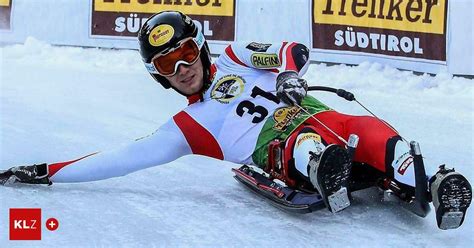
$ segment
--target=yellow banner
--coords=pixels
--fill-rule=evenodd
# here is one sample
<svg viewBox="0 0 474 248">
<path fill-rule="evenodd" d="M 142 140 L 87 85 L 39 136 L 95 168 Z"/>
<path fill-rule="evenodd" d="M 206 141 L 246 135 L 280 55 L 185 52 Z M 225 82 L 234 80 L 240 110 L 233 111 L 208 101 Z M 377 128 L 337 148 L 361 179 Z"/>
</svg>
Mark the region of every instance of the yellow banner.
<svg viewBox="0 0 474 248">
<path fill-rule="evenodd" d="M 440 34 L 444 33 L 446 7 L 446 0 L 313 0 L 314 22 L 320 24 L 334 24 L 374 28 L 388 29 L 404 31 L 418 32 Z"/>
<path fill-rule="evenodd" d="M 155 13 L 167 10 L 173 10 L 182 12 L 186 14 L 193 15 L 227 16 L 233 16 L 234 10 L 234 0 L 147 0 L 94 0 L 95 6 L 94 11 L 115 12 L 125 12 L 148 13 Z"/>
<path fill-rule="evenodd" d="M 10 0 L 0 0 L 0 6 L 9 6 L 10 4 Z"/>
</svg>

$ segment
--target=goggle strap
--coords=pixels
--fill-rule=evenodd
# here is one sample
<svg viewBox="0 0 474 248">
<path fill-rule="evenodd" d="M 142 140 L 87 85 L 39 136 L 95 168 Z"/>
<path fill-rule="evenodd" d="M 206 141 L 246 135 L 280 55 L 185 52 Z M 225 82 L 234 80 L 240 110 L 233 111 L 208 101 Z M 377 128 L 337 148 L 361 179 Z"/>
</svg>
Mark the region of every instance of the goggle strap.
<svg viewBox="0 0 474 248">
<path fill-rule="evenodd" d="M 192 39 L 196 42 L 196 43 L 199 49 L 200 51 L 205 42 L 205 38 L 201 31 L 199 30 L 198 29 L 198 33 L 196 37 Z"/>
<path fill-rule="evenodd" d="M 159 74 L 158 70 L 155 67 L 153 63 L 148 63 L 144 62 L 144 64 L 148 72 L 154 74 Z"/>
</svg>

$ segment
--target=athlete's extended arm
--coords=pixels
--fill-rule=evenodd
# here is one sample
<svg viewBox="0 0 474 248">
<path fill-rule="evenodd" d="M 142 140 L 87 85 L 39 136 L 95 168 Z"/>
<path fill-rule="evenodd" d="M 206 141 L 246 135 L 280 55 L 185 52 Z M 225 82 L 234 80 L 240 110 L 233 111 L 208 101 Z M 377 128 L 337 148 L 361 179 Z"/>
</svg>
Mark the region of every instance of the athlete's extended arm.
<svg viewBox="0 0 474 248">
<path fill-rule="evenodd" d="M 153 134 L 112 151 L 94 153 L 76 160 L 66 162 L 28 166 L 22 166 L 14 167 L 2 173 L 5 183 L 9 184 L 18 182 L 23 183 L 42 183 L 44 184 L 54 182 L 64 183 L 94 181 L 123 176 L 136 171 L 150 167 L 167 163 L 187 154 L 191 154 L 191 150 L 185 138 L 174 122 L 171 120 Z"/>
</svg>

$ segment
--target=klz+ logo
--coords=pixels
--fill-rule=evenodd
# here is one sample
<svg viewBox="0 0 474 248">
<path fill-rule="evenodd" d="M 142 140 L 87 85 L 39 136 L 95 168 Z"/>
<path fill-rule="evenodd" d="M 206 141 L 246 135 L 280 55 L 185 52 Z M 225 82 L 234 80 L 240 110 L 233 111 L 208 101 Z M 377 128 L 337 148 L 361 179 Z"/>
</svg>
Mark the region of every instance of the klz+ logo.
<svg viewBox="0 0 474 248">
<path fill-rule="evenodd" d="M 31 209 L 10 209 L 10 227 L 9 234 L 10 240 L 41 240 L 41 209 L 37 208 Z"/>
</svg>

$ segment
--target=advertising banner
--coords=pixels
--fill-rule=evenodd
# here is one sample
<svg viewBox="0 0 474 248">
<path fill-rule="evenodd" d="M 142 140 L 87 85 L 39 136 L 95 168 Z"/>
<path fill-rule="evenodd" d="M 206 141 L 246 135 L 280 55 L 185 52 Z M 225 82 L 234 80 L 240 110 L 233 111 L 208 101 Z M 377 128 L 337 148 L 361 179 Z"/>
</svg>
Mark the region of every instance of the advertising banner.
<svg viewBox="0 0 474 248">
<path fill-rule="evenodd" d="M 11 28 L 11 22 L 12 4 L 12 0 L 0 0 L 0 30 L 10 30 Z"/>
<path fill-rule="evenodd" d="M 235 15 L 235 0 L 92 0 L 91 21 L 91 37 L 126 38 L 135 38 L 142 24 L 152 15 L 158 12 L 168 10 L 176 10 L 188 15 L 195 21 L 197 25 L 200 25 L 207 40 L 214 41 L 235 41 L 235 35 L 236 26 Z"/>
<path fill-rule="evenodd" d="M 396 59 L 405 59 L 414 60 L 418 59 L 429 60 L 435 63 L 446 64 L 446 36 L 447 0 L 312 0 L 312 45 L 313 49 L 331 50 L 340 53 L 349 52 L 366 53 L 377 56 L 382 55 L 395 56 Z"/>
</svg>

